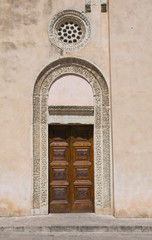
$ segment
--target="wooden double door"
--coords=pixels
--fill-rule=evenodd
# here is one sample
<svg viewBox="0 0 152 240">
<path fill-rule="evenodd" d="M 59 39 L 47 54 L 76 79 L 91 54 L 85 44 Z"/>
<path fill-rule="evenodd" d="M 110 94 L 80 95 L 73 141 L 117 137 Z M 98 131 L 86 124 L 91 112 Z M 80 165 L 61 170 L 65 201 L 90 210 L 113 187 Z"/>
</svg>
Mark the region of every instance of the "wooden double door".
<svg viewBox="0 0 152 240">
<path fill-rule="evenodd" d="M 93 126 L 87 125 L 50 125 L 49 128 L 49 212 L 54 213 L 69 213 L 73 212 L 77 213 L 94 212 L 94 181 L 93 158 Z"/>
</svg>

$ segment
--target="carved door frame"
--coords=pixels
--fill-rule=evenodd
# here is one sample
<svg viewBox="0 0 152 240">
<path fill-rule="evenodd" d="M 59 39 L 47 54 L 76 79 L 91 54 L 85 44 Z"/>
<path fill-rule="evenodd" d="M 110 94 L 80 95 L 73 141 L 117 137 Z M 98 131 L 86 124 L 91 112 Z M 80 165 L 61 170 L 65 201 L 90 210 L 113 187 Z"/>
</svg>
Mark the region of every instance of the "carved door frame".
<svg viewBox="0 0 152 240">
<path fill-rule="evenodd" d="M 33 200 L 32 213 L 33 215 L 40 214 L 48 214 L 48 142 L 48 108 L 47 103 L 49 90 L 54 81 L 63 76 L 69 74 L 73 74 L 81 77 L 89 83 L 93 91 L 94 105 L 94 175 L 95 193 L 94 191 L 95 199 L 95 213 L 108 214 L 113 214 L 112 179 L 112 170 L 111 147 L 111 139 L 110 141 L 111 131 L 110 121 L 109 90 L 105 78 L 98 67 L 82 58 L 74 57 L 63 57 L 53 62 L 46 67 L 44 69 L 39 75 L 35 83 L 33 94 Z"/>
</svg>

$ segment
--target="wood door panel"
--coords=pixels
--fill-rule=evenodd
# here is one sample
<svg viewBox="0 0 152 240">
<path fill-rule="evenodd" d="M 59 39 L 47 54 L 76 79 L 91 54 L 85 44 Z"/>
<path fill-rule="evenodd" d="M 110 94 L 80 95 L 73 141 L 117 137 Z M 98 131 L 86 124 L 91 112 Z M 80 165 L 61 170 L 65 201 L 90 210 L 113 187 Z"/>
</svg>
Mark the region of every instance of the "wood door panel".
<svg viewBox="0 0 152 240">
<path fill-rule="evenodd" d="M 77 141 L 81 140 L 84 141 L 86 140 L 87 141 L 89 137 L 89 133 L 88 129 L 84 126 L 78 126 L 77 128 L 77 126 L 73 128 L 73 131 L 76 142 Z"/>
<path fill-rule="evenodd" d="M 58 126 L 54 126 L 56 127 L 53 127 L 51 133 L 50 132 L 50 137 L 52 137 L 53 141 L 66 141 L 67 139 L 68 134 L 67 129 L 67 127 L 60 126 L 62 127 Z"/>
<path fill-rule="evenodd" d="M 78 180 L 88 180 L 90 177 L 90 168 L 88 167 L 81 167 L 79 166 L 75 168 L 75 179 Z"/>
<path fill-rule="evenodd" d="M 68 147 L 69 146 L 65 147 L 61 146 L 63 147 L 57 146 L 58 147 L 50 146 L 51 147 L 50 150 L 50 159 L 53 159 L 50 161 L 50 165 L 59 165 L 60 167 L 60 164 L 65 165 L 69 165 L 69 151 Z"/>
<path fill-rule="evenodd" d="M 88 125 L 82 126 L 68 126 L 51 126 L 49 130 L 50 155 L 50 168 L 49 172 L 50 178 L 50 212 L 94 212 L 94 189 L 93 166 L 93 127 Z"/>
<path fill-rule="evenodd" d="M 66 187 L 61 186 L 63 187 L 54 187 L 52 188 L 53 194 L 53 200 L 66 200 L 67 198 L 67 187 L 65 186 Z"/>
<path fill-rule="evenodd" d="M 76 160 L 87 160 L 88 158 L 89 152 L 88 154 L 88 149 L 83 148 L 79 149 L 81 148 L 77 149 L 76 150 Z"/>
<path fill-rule="evenodd" d="M 73 194 L 72 198 L 73 202 L 72 209 L 73 212 L 93 212 L 94 210 L 94 201 L 93 170 L 93 130 L 91 126 L 83 125 L 85 126 L 74 126 L 72 130 L 72 154 L 73 178 L 72 184 L 73 190 Z"/>
<path fill-rule="evenodd" d="M 87 202 L 86 201 L 90 202 L 91 200 L 91 196 L 90 191 L 91 193 L 90 187 L 79 187 L 81 186 L 75 188 L 75 204 L 76 202 L 77 204 L 79 199 L 79 203 L 83 203 L 85 202 L 83 201 Z"/>
<path fill-rule="evenodd" d="M 56 213 L 66 213 L 71 211 L 69 210 L 71 210 L 69 201 L 66 199 L 69 199 L 69 188 L 66 186 L 63 187 L 63 185 L 61 186 L 53 186 L 51 189 L 50 194 L 52 195 L 52 199 L 54 200 L 50 201 L 50 209 L 51 211 L 49 212 Z"/>
<path fill-rule="evenodd" d="M 66 180 L 67 172 L 67 168 L 60 168 L 52 167 L 52 173 L 51 174 L 53 175 L 53 179 L 56 180 Z"/>
<path fill-rule="evenodd" d="M 70 148 L 69 141 L 69 129 L 65 126 L 54 126 L 49 129 L 50 154 L 50 167 L 49 171 L 50 181 L 49 192 L 50 192 L 49 196 L 50 206 L 50 212 L 70 212 L 71 210 L 70 189 L 70 179 L 69 175 L 70 169 L 70 159 L 69 152 Z"/>
<path fill-rule="evenodd" d="M 74 196 L 74 207 L 73 205 L 74 212 L 80 212 L 78 213 L 85 212 L 93 212 L 94 208 L 93 207 L 92 197 L 91 195 L 92 189 L 91 191 L 91 186 L 77 186 L 75 187 Z"/>
<path fill-rule="evenodd" d="M 63 148 L 55 147 L 53 145 L 52 149 L 53 153 L 52 151 L 53 156 L 52 157 L 53 161 L 62 161 L 66 160 L 66 150 L 68 149 L 61 147 Z"/>
</svg>

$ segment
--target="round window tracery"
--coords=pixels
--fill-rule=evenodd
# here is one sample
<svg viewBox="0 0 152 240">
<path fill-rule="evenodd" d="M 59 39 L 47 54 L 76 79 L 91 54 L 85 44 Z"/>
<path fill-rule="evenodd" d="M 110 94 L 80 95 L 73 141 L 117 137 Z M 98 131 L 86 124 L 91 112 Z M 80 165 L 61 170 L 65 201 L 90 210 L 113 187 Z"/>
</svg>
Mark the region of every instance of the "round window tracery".
<svg viewBox="0 0 152 240">
<path fill-rule="evenodd" d="M 61 12 L 54 16 L 54 17 L 50 23 L 49 28 L 49 32 L 50 40 L 57 46 L 62 49 L 66 51 L 74 51 L 78 50 L 86 45 L 90 38 L 91 32 L 91 28 L 90 23 L 87 17 L 83 14 L 77 11 L 71 10 L 66 10 L 62 12 Z"/>
<path fill-rule="evenodd" d="M 83 31 L 80 25 L 74 21 L 66 21 L 64 22 L 60 25 L 59 26 L 58 31 L 57 29 L 58 33 L 58 40 L 59 38 L 62 42 L 72 44 L 76 44 L 81 41 L 81 40 L 83 37 Z"/>
</svg>

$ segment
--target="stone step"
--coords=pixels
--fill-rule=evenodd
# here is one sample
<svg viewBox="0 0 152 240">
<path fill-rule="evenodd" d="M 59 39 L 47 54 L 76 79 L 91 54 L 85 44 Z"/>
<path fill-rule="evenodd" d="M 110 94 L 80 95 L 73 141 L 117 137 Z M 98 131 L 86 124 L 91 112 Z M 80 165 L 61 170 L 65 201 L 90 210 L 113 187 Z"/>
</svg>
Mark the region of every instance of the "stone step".
<svg viewBox="0 0 152 240">
<path fill-rule="evenodd" d="M 59 233 L 55 232 L 49 233 L 25 233 L 27 232 L 17 233 L 14 232 L 6 233 L 7 232 L 0 234 L 0 240 L 44 240 L 151 240 L 152 238 L 152 234 L 150 233 L 115 233 L 90 233 L 68 233 L 70 232 L 64 233 Z"/>
<path fill-rule="evenodd" d="M 128 226 L 130 225 L 126 226 L 122 225 L 123 226 L 114 226 L 110 225 L 106 226 L 85 226 L 87 225 L 81 226 L 74 226 L 76 225 L 70 226 L 61 226 L 55 225 L 57 226 L 22 226 L 16 227 L 18 226 L 12 227 L 14 226 L 8 227 L 0 227 L 0 233 L 3 232 L 23 232 L 30 233 L 38 232 L 43 233 L 62 232 L 70 232 L 79 233 L 86 232 L 84 233 L 91 232 L 99 233 L 110 232 L 142 232 L 140 233 L 147 232 L 151 232 L 152 234 L 152 226 Z"/>
<path fill-rule="evenodd" d="M 24 237 L 29 236 L 30 240 L 36 239 L 36 235 L 39 236 L 46 236 L 51 239 L 57 239 L 61 235 L 65 237 L 60 239 L 66 240 L 77 239 L 81 236 L 85 239 L 85 236 L 92 237 L 93 240 L 103 236 L 108 237 L 116 235 L 121 237 L 122 235 L 127 237 L 131 235 L 145 236 L 149 239 L 152 240 L 152 219 L 134 219 L 128 218 L 122 219 L 109 216 L 105 216 L 93 214 L 51 214 L 46 216 L 24 217 L 14 217 L 0 218 L 0 240 L 14 239 L 12 237 L 16 240 L 20 236 Z"/>
</svg>

